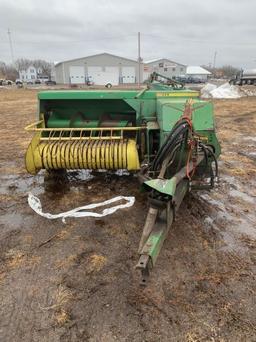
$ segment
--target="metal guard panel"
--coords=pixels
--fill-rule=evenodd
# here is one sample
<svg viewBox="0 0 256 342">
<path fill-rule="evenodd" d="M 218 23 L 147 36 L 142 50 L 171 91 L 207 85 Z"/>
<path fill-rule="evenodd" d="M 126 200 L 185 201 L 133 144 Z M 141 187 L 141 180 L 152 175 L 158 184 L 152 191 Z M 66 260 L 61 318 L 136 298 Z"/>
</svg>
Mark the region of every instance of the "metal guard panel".
<svg viewBox="0 0 256 342">
<path fill-rule="evenodd" d="M 186 100 L 184 99 L 173 99 L 158 99 L 157 101 L 158 119 L 162 130 L 167 132 L 170 131 L 183 114 L 185 106 Z M 193 104 L 193 108 L 192 117 L 193 127 L 195 131 L 214 130 L 213 105 L 213 104 L 207 101 L 195 100 Z"/>
<path fill-rule="evenodd" d="M 175 178 L 170 178 L 172 179 L 154 179 L 144 182 L 144 183 L 146 186 L 156 190 L 161 193 L 172 196 L 173 197 L 175 193 L 177 184 Z"/>
</svg>

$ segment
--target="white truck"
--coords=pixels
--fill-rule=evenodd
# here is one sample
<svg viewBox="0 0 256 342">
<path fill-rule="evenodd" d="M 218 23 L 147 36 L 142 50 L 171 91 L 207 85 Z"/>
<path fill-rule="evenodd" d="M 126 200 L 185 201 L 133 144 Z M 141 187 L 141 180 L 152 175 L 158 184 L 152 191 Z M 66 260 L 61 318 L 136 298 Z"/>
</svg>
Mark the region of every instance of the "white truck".
<svg viewBox="0 0 256 342">
<path fill-rule="evenodd" d="M 256 85 L 256 68 L 254 69 L 240 70 L 242 71 L 235 76 L 235 77 L 230 80 L 230 84 L 243 85 L 247 84 L 250 85 Z"/>
</svg>

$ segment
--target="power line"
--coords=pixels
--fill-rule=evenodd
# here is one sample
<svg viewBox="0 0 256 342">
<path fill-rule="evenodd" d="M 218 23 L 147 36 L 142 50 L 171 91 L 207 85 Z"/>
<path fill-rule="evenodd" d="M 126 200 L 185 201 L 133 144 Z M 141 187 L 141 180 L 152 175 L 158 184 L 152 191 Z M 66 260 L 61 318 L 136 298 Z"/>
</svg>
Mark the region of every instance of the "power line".
<svg viewBox="0 0 256 342">
<path fill-rule="evenodd" d="M 141 54 L 140 39 L 140 32 L 138 32 L 138 69 L 139 67 L 138 74 L 138 85 L 140 88 L 141 78 Z"/>
<path fill-rule="evenodd" d="M 213 61 L 213 67 L 215 70 L 216 64 L 217 51 L 215 51 Z"/>
<path fill-rule="evenodd" d="M 13 48 L 11 36 L 11 32 L 9 28 L 8 27 L 8 31 L 7 31 L 9 39 L 10 49 L 11 53 L 12 63 L 14 63 L 14 57 Z"/>
</svg>

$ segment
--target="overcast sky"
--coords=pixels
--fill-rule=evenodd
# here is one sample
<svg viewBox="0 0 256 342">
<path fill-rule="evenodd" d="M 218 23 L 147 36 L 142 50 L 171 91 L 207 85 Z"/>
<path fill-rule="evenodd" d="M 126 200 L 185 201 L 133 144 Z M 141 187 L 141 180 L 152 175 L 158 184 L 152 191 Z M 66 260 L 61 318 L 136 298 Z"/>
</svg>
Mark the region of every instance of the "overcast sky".
<svg viewBox="0 0 256 342">
<path fill-rule="evenodd" d="M 256 0 L 101 0 L 0 0 L 0 60 L 11 62 L 11 55 L 7 31 L 10 28 L 14 54 L 14 58 L 25 57 L 32 59 L 40 58 L 52 61 L 59 61 L 91 55 L 103 52 L 107 52 L 133 59 L 137 59 L 137 32 L 141 31 L 141 54 L 144 61 L 160 57 L 165 57 L 189 65 L 199 65 L 213 63 L 214 52 L 217 51 L 216 66 L 231 64 L 238 67 L 249 68 L 256 67 Z"/>
</svg>

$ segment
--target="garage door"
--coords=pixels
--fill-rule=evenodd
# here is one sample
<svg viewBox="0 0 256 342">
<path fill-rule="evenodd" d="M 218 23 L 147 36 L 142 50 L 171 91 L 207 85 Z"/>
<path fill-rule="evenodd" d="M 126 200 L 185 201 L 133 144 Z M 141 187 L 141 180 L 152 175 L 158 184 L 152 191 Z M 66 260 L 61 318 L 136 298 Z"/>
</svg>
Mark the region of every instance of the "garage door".
<svg viewBox="0 0 256 342">
<path fill-rule="evenodd" d="M 123 83 L 134 83 L 136 82 L 135 73 L 135 67 L 130 67 L 126 66 L 128 67 L 122 67 L 122 77 Z"/>
<path fill-rule="evenodd" d="M 110 83 L 113 85 L 118 85 L 119 83 L 119 68 L 117 67 L 107 67 L 89 66 L 88 69 L 88 79 L 94 83 L 96 85 L 107 85 L 105 84 Z"/>
<path fill-rule="evenodd" d="M 70 74 L 70 80 L 71 84 L 84 84 L 85 82 L 85 71 L 83 66 L 70 66 L 69 70 Z"/>
</svg>

